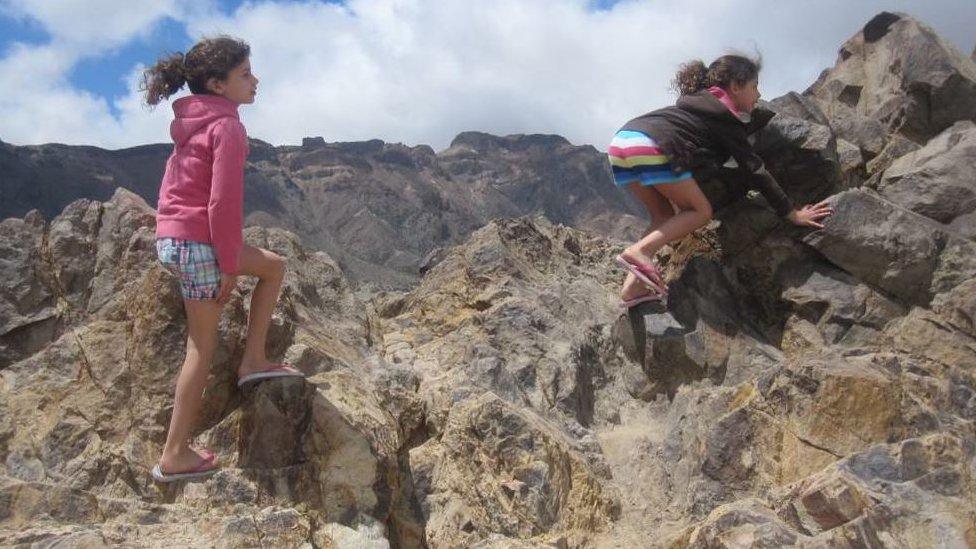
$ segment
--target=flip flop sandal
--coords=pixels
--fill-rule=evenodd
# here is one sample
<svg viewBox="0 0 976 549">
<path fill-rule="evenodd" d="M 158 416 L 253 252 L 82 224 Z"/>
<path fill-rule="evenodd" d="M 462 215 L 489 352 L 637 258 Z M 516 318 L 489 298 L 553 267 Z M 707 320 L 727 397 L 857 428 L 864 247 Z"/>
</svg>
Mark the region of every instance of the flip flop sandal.
<svg viewBox="0 0 976 549">
<path fill-rule="evenodd" d="M 666 286 L 663 282 L 663 275 L 655 265 L 651 263 L 640 263 L 632 262 L 626 258 L 622 254 L 618 254 L 615 259 L 617 263 L 635 275 L 644 284 L 662 296 L 666 296 L 668 292 Z"/>
<path fill-rule="evenodd" d="M 191 446 L 191 448 L 200 455 L 203 459 L 208 461 L 212 461 L 216 458 L 216 454 L 211 449 L 203 447 L 197 448 Z"/>
<path fill-rule="evenodd" d="M 240 378 L 237 383 L 238 387 L 242 387 L 245 383 L 273 378 L 288 377 L 305 377 L 302 372 L 287 364 L 280 364 L 273 368 L 249 374 Z"/>
<path fill-rule="evenodd" d="M 621 308 L 629 309 L 642 303 L 649 302 L 658 302 L 665 306 L 667 305 L 667 297 L 665 297 L 652 291 L 648 293 L 629 300 L 622 300 L 617 304 Z"/>
<path fill-rule="evenodd" d="M 156 482 L 163 483 L 168 483 L 186 480 L 198 479 L 208 477 L 216 473 L 220 468 L 210 459 L 202 458 L 199 464 L 194 468 L 187 471 L 176 473 L 164 473 L 157 462 L 151 470 L 151 476 Z"/>
</svg>

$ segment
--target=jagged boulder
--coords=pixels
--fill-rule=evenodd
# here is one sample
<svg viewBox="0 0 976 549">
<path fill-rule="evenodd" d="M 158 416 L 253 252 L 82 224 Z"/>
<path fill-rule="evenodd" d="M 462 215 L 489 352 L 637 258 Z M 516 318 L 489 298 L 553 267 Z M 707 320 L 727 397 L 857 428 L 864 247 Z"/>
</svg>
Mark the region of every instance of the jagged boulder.
<svg viewBox="0 0 976 549">
<path fill-rule="evenodd" d="M 780 111 L 756 137 L 754 146 L 757 152 L 765 161 L 766 166 L 790 197 L 798 204 L 815 202 L 843 188 L 843 177 L 836 139 L 833 130 L 815 114 L 809 115 L 809 119 L 792 115 L 799 110 L 799 106 L 792 106 Z M 774 110 L 778 110 L 774 104 L 768 104 Z"/>
<path fill-rule="evenodd" d="M 972 473 L 973 447 L 956 437 L 939 434 L 909 439 L 896 444 L 878 445 L 845 458 L 821 472 L 782 490 L 771 499 L 780 516 L 795 528 L 813 538 L 803 544 L 810 546 L 827 546 L 842 544 L 962 547 L 971 546 L 976 539 L 976 514 L 970 500 L 976 488 Z"/>
<path fill-rule="evenodd" d="M 969 500 L 974 489 L 971 469 L 973 449 L 955 437 L 937 434 L 897 443 L 877 445 L 839 461 L 815 475 L 777 490 L 767 499 L 750 498 L 720 506 L 678 543 L 683 547 L 786 547 L 887 546 L 963 548 L 971 546 L 976 538 L 976 514 Z"/>
<path fill-rule="evenodd" d="M 612 259 L 615 249 L 606 241 L 543 220 L 521 219 L 495 221 L 475 233 L 465 245 L 454 248 L 428 273 L 417 288 L 386 307 L 388 319 L 384 321 L 385 358 L 390 362 L 414 365 L 421 374 L 420 392 L 427 402 L 428 427 L 438 433 L 451 405 L 467 396 L 490 390 L 505 400 L 542 411 L 559 411 L 585 425 L 593 421 L 592 381 L 578 355 L 578 347 L 590 327 L 598 327 L 614 316 L 614 287 L 620 272 L 615 274 Z"/>
<path fill-rule="evenodd" d="M 42 348 L 53 339 L 59 328 L 58 304 L 51 273 L 45 255 L 44 236 L 47 224 L 36 210 L 23 219 L 10 218 L 0 222 L 0 253 L 4 259 L 0 264 L 0 364 L 9 364 Z"/>
<path fill-rule="evenodd" d="M 493 534 L 519 539 L 549 539 L 577 532 L 586 535 L 605 529 L 618 512 L 613 495 L 604 487 L 608 469 L 594 466 L 585 454 L 595 454 L 595 447 L 581 448 L 578 442 L 555 430 L 529 411 L 521 411 L 491 393 L 484 393 L 453 406 L 441 437 L 411 451 L 410 458 L 419 502 L 427 520 L 428 541 L 432 547 L 469 546 Z"/>
<path fill-rule="evenodd" d="M 928 305 L 935 295 L 952 290 L 956 286 L 976 275 L 976 247 L 972 241 L 946 232 L 942 226 L 932 220 L 904 209 L 867 190 L 857 189 L 834 195 L 830 200 L 836 213 L 825 222 L 825 229 L 811 234 L 804 240 L 822 253 L 832 262 L 853 275 L 894 295 L 908 304 Z"/>
<path fill-rule="evenodd" d="M 757 548 L 789 547 L 795 544 L 799 536 L 781 519 L 758 499 L 750 498 L 721 506 L 715 509 L 702 524 L 689 534 L 686 545 L 691 548 L 712 549 L 732 549 L 744 547 Z"/>
<path fill-rule="evenodd" d="M 976 120 L 976 65 L 926 25 L 904 14 L 883 12 L 870 19 L 863 29 L 842 45 L 835 66 L 827 71 L 804 93 L 819 105 L 837 135 L 858 146 L 869 160 L 882 153 L 894 133 L 920 146 L 958 120 Z"/>
<path fill-rule="evenodd" d="M 900 206 L 939 222 L 954 232 L 976 241 L 976 180 L 972 177 L 976 166 L 976 125 L 971 120 L 956 123 L 931 140 L 922 148 L 900 157 L 884 172 L 877 186 L 877 190 L 882 197 Z"/>
<path fill-rule="evenodd" d="M 694 381 L 707 379 L 718 385 L 732 379 L 733 384 L 756 376 L 766 367 L 776 364 L 781 358 L 777 350 L 761 343 L 764 338 L 748 317 L 737 314 L 741 307 L 731 292 L 730 283 L 717 263 L 697 258 L 684 268 L 681 276 L 670 287 L 672 305 L 670 312 L 662 312 L 652 306 L 636 307 L 618 318 L 613 328 L 614 342 L 628 358 L 641 366 L 648 384 L 639 391 L 642 398 L 652 400 L 660 393 L 672 398 L 680 387 Z"/>
</svg>

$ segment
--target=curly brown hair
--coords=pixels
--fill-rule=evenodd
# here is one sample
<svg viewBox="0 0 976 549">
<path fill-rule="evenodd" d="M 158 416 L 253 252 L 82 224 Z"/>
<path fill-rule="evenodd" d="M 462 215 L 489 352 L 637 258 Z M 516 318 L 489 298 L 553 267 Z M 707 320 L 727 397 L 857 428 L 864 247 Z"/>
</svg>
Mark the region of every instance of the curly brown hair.
<svg viewBox="0 0 976 549">
<path fill-rule="evenodd" d="M 179 52 L 161 57 L 156 64 L 144 71 L 140 92 L 145 92 L 146 104 L 154 105 L 174 94 L 187 83 L 192 94 L 206 94 L 210 93 L 206 86 L 209 79 L 225 80 L 230 71 L 245 61 L 250 55 L 250 46 L 244 41 L 225 35 L 202 39 L 185 54 Z"/>
<path fill-rule="evenodd" d="M 713 86 L 728 88 L 732 82 L 742 85 L 758 77 L 761 66 L 761 55 L 754 59 L 738 54 L 729 54 L 720 57 L 711 63 L 707 68 L 701 60 L 692 60 L 681 65 L 672 83 L 673 88 L 682 95 L 695 93 Z"/>
</svg>

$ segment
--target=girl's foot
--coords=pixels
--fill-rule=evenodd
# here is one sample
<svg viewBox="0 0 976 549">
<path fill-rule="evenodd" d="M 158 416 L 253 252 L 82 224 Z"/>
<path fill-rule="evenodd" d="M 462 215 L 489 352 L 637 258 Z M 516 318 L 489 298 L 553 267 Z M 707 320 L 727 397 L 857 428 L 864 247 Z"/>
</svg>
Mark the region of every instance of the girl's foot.
<svg viewBox="0 0 976 549">
<path fill-rule="evenodd" d="M 304 377 L 303 373 L 290 365 L 282 363 L 271 363 L 264 361 L 263 365 L 256 368 L 242 364 L 238 371 L 238 387 L 242 386 L 247 382 L 280 377 Z"/>
<path fill-rule="evenodd" d="M 208 469 L 217 467 L 217 458 L 213 453 L 208 450 L 197 451 L 189 447 L 185 447 L 177 454 L 172 456 L 164 454 L 159 461 L 158 465 L 160 472 L 166 475 L 182 473 L 189 471 L 199 471 L 201 468 Z"/>
<path fill-rule="evenodd" d="M 634 246 L 628 246 L 620 255 L 629 262 L 636 264 L 643 263 L 653 263 L 653 258 L 647 255 L 638 248 Z"/>
<path fill-rule="evenodd" d="M 272 363 L 266 359 L 256 360 L 250 360 L 244 359 L 236 372 L 239 379 L 243 378 L 249 375 L 265 371 L 281 366 L 281 364 Z"/>
<path fill-rule="evenodd" d="M 156 482 L 167 483 L 185 480 L 199 479 L 210 476 L 217 472 L 219 468 L 215 462 L 204 459 L 201 459 L 196 466 L 189 469 L 176 472 L 168 471 L 159 463 L 153 466 L 150 474 Z"/>
<path fill-rule="evenodd" d="M 619 307 L 628 309 L 644 303 L 655 302 L 666 306 L 667 301 L 665 297 L 652 291 L 646 293 L 643 295 L 630 299 L 621 300 L 618 304 Z"/>
<path fill-rule="evenodd" d="M 627 281 L 633 281 L 628 284 L 626 282 L 619 295 L 621 301 L 628 301 L 647 294 L 649 293 L 649 289 L 640 281 L 633 277 L 629 277 Z"/>
<path fill-rule="evenodd" d="M 628 255 L 629 249 L 616 256 L 615 260 L 617 264 L 631 272 L 638 280 L 650 289 L 663 296 L 667 296 L 667 287 L 664 282 L 662 273 L 660 271 L 647 256 L 642 255 L 638 258 Z M 626 298 L 635 296 L 629 295 L 621 297 Z"/>
</svg>

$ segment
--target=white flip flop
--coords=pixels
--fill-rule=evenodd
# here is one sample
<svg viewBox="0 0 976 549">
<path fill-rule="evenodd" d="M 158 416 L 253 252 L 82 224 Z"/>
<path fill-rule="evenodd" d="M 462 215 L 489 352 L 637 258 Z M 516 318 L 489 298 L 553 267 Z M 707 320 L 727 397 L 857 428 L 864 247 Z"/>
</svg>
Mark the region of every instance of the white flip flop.
<svg viewBox="0 0 976 549">
<path fill-rule="evenodd" d="M 291 366 L 283 364 L 278 367 L 246 375 L 240 378 L 237 383 L 238 387 L 242 387 L 245 383 L 273 378 L 288 377 L 304 377 L 303 373 Z"/>
<path fill-rule="evenodd" d="M 163 473 L 159 464 L 155 464 L 151 471 L 151 476 L 156 482 L 163 483 L 168 483 L 186 480 L 198 479 L 208 477 L 216 473 L 221 468 L 213 464 L 212 460 L 204 459 L 197 467 L 191 470 L 180 473 Z"/>
</svg>

